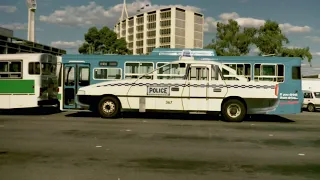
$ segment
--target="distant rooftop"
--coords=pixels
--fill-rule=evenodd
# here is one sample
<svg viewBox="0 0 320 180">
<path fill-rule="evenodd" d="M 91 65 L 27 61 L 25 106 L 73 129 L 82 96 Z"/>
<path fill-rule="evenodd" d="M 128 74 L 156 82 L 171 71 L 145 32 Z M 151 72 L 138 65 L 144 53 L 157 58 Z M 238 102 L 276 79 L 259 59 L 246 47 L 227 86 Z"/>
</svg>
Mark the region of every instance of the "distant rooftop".
<svg viewBox="0 0 320 180">
<path fill-rule="evenodd" d="M 13 36 L 13 31 L 8 29 L 2 28 L 0 28 L 0 54 L 6 54 L 27 53 L 47 53 L 55 55 L 59 55 L 59 56 L 67 53 L 66 50 L 61 49 L 41 44 L 29 41 L 24 39 L 18 38 Z"/>
</svg>

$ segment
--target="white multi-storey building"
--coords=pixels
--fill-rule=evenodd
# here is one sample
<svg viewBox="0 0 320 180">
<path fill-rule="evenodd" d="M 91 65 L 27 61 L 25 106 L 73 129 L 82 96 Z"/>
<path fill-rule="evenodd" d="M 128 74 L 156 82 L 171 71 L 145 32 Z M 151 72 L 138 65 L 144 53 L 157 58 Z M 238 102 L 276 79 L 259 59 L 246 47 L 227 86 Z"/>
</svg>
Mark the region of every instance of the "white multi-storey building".
<svg viewBox="0 0 320 180">
<path fill-rule="evenodd" d="M 117 38 L 126 38 L 128 48 L 133 51 L 133 54 L 146 54 L 151 52 L 155 48 L 203 48 L 203 34 L 204 16 L 202 14 L 176 6 L 172 6 L 160 9 L 155 9 L 126 18 L 121 20 L 115 25 L 114 30 L 117 34 Z"/>
</svg>

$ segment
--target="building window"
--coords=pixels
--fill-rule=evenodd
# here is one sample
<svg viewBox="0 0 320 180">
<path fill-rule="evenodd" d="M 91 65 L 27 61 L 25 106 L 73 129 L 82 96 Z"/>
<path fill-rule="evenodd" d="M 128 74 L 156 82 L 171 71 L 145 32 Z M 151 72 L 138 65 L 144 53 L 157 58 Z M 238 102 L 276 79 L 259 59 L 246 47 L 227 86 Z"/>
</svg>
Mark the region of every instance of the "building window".
<svg viewBox="0 0 320 180">
<path fill-rule="evenodd" d="M 93 78 L 95 79 L 104 80 L 112 80 L 121 79 L 122 71 L 122 69 L 120 68 L 95 68 L 94 70 L 94 74 Z"/>
<path fill-rule="evenodd" d="M 143 54 L 143 48 L 137 48 L 136 50 L 136 54 Z"/>
<path fill-rule="evenodd" d="M 165 29 L 160 29 L 160 35 L 170 35 L 171 33 L 171 29 L 169 28 Z"/>
<path fill-rule="evenodd" d="M 164 21 L 160 21 L 160 26 L 162 27 L 166 27 L 171 26 L 171 20 L 166 20 Z"/>
<path fill-rule="evenodd" d="M 151 47 L 147 47 L 147 53 L 148 53 L 152 52 L 155 47 L 155 46 Z"/>
<path fill-rule="evenodd" d="M 168 45 L 162 45 L 164 46 L 160 46 L 160 48 L 170 48 L 172 46 Z"/>
<path fill-rule="evenodd" d="M 128 26 L 131 27 L 134 25 L 134 20 L 132 19 L 128 21 Z"/>
<path fill-rule="evenodd" d="M 133 41 L 133 35 L 131 35 L 128 37 L 128 41 Z"/>
<path fill-rule="evenodd" d="M 155 22 L 156 20 L 156 14 L 155 13 L 153 14 L 149 14 L 147 17 L 148 22 Z"/>
<path fill-rule="evenodd" d="M 144 32 L 140 33 L 137 33 L 136 35 L 136 39 L 143 39 L 143 35 L 144 37 L 143 33 Z"/>
<path fill-rule="evenodd" d="M 133 26 L 132 28 L 131 26 L 128 30 L 129 35 L 130 34 L 133 34 L 134 30 Z"/>
<path fill-rule="evenodd" d="M 142 16 L 138 17 L 136 19 L 137 24 L 143 24 L 144 22 L 144 17 Z"/>
<path fill-rule="evenodd" d="M 151 22 L 153 23 L 148 23 L 147 26 L 148 30 L 155 29 L 156 27 L 156 22 Z"/>
<path fill-rule="evenodd" d="M 170 43 L 171 42 L 170 39 L 172 38 L 168 37 L 161 37 L 160 39 L 160 43 L 163 43 L 161 44 L 166 43 Z"/>
<path fill-rule="evenodd" d="M 156 31 L 148 31 L 147 33 L 147 37 L 151 38 L 149 37 L 155 37 L 156 35 Z"/>
<path fill-rule="evenodd" d="M 136 27 L 136 30 L 139 31 L 143 31 L 144 29 L 144 25 L 140 25 Z"/>
<path fill-rule="evenodd" d="M 156 39 L 147 39 L 147 45 L 155 45 L 156 43 Z"/>
<path fill-rule="evenodd" d="M 171 17 L 171 11 L 164 11 L 166 12 L 161 12 L 160 15 L 161 20 L 166 19 L 170 19 Z"/>
<path fill-rule="evenodd" d="M 143 44 L 143 40 L 139 41 L 136 41 L 136 46 L 140 47 L 143 46 L 144 42 Z"/>
<path fill-rule="evenodd" d="M 131 48 L 129 49 L 133 48 L 133 42 L 129 42 L 131 43 L 128 43 L 128 48 Z"/>
</svg>

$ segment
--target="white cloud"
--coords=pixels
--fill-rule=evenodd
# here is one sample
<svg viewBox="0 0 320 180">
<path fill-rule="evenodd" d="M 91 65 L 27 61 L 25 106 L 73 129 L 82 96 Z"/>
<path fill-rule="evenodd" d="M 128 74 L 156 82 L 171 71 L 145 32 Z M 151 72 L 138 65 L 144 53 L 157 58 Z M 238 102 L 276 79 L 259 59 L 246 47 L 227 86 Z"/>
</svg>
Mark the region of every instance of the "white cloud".
<svg viewBox="0 0 320 180">
<path fill-rule="evenodd" d="M 0 11 L 8 13 L 12 13 L 16 11 L 18 9 L 14 6 L 0 6 Z"/>
<path fill-rule="evenodd" d="M 28 26 L 27 28 L 27 24 L 17 23 L 14 23 L 10 24 L 2 24 L 0 25 L 1 27 L 13 30 L 27 30 Z"/>
<path fill-rule="evenodd" d="M 79 47 L 83 44 L 83 41 L 79 40 L 75 41 L 57 41 L 51 42 L 51 46 L 58 48 L 65 49 L 75 49 Z"/>
<path fill-rule="evenodd" d="M 320 56 L 320 52 L 314 52 L 310 54 L 314 55 L 312 56 Z"/>
<path fill-rule="evenodd" d="M 49 23 L 54 24 L 58 24 L 68 26 L 81 26 L 102 25 L 106 25 L 111 27 L 115 25 L 119 19 L 121 15 L 123 4 L 118 4 L 112 7 L 108 8 L 104 8 L 103 6 L 99 5 L 94 2 L 90 2 L 88 5 L 76 6 L 77 7 L 67 6 L 60 10 L 56 10 L 51 14 L 47 16 L 41 15 L 40 17 L 40 21 Z M 149 6 L 144 8 L 141 12 L 148 11 L 155 8 L 166 7 L 162 5 L 151 5 L 150 0 L 136 0 L 133 2 L 127 4 L 127 8 L 129 16 L 135 15 L 139 9 L 149 3 Z M 185 8 L 194 10 L 199 13 L 201 10 L 200 8 L 191 6 L 187 6 L 177 5 Z"/>
<path fill-rule="evenodd" d="M 6 28 L 12 30 L 28 30 L 28 24 L 26 23 L 14 23 L 10 24 L 0 24 L 0 27 Z M 36 31 L 42 31 L 44 30 L 40 28 L 36 28 Z"/>
<path fill-rule="evenodd" d="M 256 28 L 261 26 L 264 25 L 265 21 L 266 20 L 261 19 L 257 19 L 249 17 L 240 17 L 240 15 L 238 13 L 234 12 L 230 13 L 224 13 L 219 16 L 219 20 L 215 20 L 214 18 L 210 17 L 205 18 L 205 31 L 212 32 L 214 32 L 215 31 L 217 26 L 217 22 L 227 23 L 229 19 L 233 19 L 238 22 L 238 24 L 242 27 L 256 27 Z M 309 32 L 311 31 L 311 27 L 307 26 L 295 26 L 288 23 L 283 23 L 285 24 L 279 24 L 279 25 L 283 32 L 287 33 L 294 32 L 296 33 L 301 32 Z"/>
<path fill-rule="evenodd" d="M 320 42 L 320 37 L 318 36 L 306 36 L 306 38 L 311 40 L 315 42 Z"/>
</svg>

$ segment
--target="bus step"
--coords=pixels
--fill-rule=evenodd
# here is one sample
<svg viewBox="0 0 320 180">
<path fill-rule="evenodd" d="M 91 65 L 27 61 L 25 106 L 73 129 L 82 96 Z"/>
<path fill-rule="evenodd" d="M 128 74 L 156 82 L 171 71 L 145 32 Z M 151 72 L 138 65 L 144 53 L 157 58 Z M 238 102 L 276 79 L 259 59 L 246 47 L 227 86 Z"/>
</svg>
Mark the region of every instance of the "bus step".
<svg viewBox="0 0 320 180">
<path fill-rule="evenodd" d="M 205 112 L 191 111 L 193 112 L 189 112 L 189 114 L 208 114 Z"/>
</svg>

